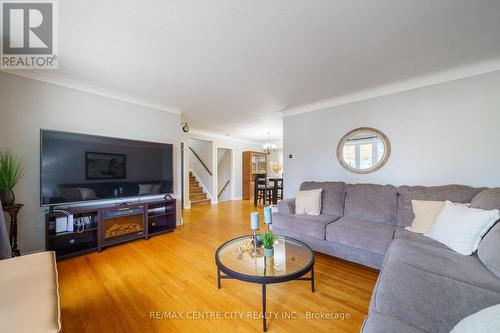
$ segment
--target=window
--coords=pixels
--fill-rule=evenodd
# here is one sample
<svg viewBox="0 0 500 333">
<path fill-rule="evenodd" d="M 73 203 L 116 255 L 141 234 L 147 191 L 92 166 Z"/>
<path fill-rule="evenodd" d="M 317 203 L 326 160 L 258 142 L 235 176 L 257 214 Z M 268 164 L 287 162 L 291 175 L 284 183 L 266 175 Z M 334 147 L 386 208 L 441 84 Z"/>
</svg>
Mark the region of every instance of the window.
<svg viewBox="0 0 500 333">
<path fill-rule="evenodd" d="M 378 137 L 370 137 L 366 138 L 352 139 L 346 142 L 343 148 L 343 160 L 350 166 L 357 169 L 369 169 L 378 163 L 384 154 L 384 145 Z"/>
</svg>

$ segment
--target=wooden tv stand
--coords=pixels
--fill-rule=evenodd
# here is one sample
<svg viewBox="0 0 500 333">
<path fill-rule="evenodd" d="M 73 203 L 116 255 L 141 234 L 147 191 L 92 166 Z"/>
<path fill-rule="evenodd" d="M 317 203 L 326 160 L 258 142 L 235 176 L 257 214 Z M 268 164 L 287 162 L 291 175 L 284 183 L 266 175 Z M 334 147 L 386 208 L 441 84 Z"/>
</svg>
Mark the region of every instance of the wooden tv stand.
<svg viewBox="0 0 500 333">
<path fill-rule="evenodd" d="M 58 212 L 56 208 L 46 214 L 46 250 L 55 251 L 57 259 L 60 260 L 85 254 L 96 251 L 100 252 L 105 247 L 142 238 L 147 239 L 153 236 L 174 231 L 176 227 L 176 199 L 171 199 L 154 200 L 121 204 L 73 207 L 63 210 L 72 214 L 75 221 L 81 221 L 80 229 L 75 224 L 72 231 L 56 232 L 56 217 L 66 221 L 66 215 L 62 212 Z"/>
</svg>

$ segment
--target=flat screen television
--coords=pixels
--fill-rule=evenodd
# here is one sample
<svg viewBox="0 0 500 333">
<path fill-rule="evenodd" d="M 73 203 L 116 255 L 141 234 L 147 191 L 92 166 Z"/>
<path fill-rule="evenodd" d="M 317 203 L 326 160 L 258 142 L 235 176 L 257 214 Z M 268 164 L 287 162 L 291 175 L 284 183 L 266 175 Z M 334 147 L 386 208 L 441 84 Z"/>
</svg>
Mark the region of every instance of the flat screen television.
<svg viewBox="0 0 500 333">
<path fill-rule="evenodd" d="M 40 188 L 40 196 L 41 206 L 46 206 L 78 203 L 97 200 L 118 199 L 148 195 L 173 194 L 173 144 L 166 144 L 73 133 L 41 129 L 40 173 L 41 177 Z"/>
</svg>

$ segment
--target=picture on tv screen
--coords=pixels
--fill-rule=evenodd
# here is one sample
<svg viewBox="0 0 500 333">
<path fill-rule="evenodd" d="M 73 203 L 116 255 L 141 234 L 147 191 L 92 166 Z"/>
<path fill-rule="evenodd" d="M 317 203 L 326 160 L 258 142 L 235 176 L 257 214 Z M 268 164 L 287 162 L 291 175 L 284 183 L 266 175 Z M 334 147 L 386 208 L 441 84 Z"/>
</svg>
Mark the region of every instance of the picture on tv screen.
<svg viewBox="0 0 500 333">
<path fill-rule="evenodd" d="M 98 153 L 88 152 L 86 154 L 86 177 L 88 180 L 101 179 L 121 179 L 126 178 L 126 155 L 124 154 Z"/>
<path fill-rule="evenodd" d="M 138 196 L 168 194 L 173 193 L 173 144 L 168 144 L 106 137 L 57 131 L 41 130 L 41 143 L 40 164 L 41 180 L 40 187 L 41 205 L 46 206 L 107 199 L 119 199 Z"/>
</svg>

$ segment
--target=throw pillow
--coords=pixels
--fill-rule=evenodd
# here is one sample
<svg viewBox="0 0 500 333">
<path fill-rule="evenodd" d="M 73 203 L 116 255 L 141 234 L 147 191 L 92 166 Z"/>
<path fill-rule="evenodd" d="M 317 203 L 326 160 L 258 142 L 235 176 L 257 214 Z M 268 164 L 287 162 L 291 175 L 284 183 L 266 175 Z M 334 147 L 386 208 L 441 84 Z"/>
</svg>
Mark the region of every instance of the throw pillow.
<svg viewBox="0 0 500 333">
<path fill-rule="evenodd" d="M 79 188 L 76 188 L 72 187 L 74 188 L 58 188 L 56 191 L 56 195 L 65 199 L 65 201 L 70 202 L 82 201 L 82 197 L 81 190 L 80 192 Z"/>
<path fill-rule="evenodd" d="M 497 223 L 484 237 L 479 246 L 478 251 L 478 256 L 480 260 L 494 275 L 500 279 L 500 223 Z"/>
<path fill-rule="evenodd" d="M 94 189 L 86 188 L 78 188 L 79 191 L 83 200 L 94 200 L 98 199 L 97 197 Z"/>
<path fill-rule="evenodd" d="M 445 206 L 438 216 L 429 233 L 425 235 L 447 246 L 456 252 L 463 255 L 470 255 L 477 251 L 480 242 L 482 238 L 499 218 L 500 214 L 499 209 L 489 210 L 484 210 L 455 205 L 447 200 Z"/>
<path fill-rule="evenodd" d="M 153 184 L 152 190 L 152 194 L 159 194 L 162 188 L 162 185 L 160 184 L 155 184 L 154 186 Z"/>
<path fill-rule="evenodd" d="M 484 333 L 493 333 L 500 332 L 500 303 L 483 309 L 463 319 L 454 327 L 450 333 L 475 333 L 479 332 Z"/>
<path fill-rule="evenodd" d="M 436 220 L 439 214 L 445 206 L 445 201 L 433 201 L 415 200 L 411 200 L 412 207 L 415 217 L 411 225 L 411 226 L 405 228 L 406 230 L 417 233 L 428 233 Z M 455 204 L 458 205 L 462 205 L 470 208 L 470 204 Z"/>
<path fill-rule="evenodd" d="M 475 196 L 474 197 L 471 202 L 471 207 L 476 208 L 489 210 L 496 209 L 500 209 L 500 188 L 493 188 L 482 191 Z"/>
<path fill-rule="evenodd" d="M 321 200 L 322 194 L 322 189 L 313 189 L 315 190 L 300 191 L 296 193 L 295 200 L 296 207 L 295 214 L 306 215 L 320 215 L 322 202 Z"/>
<path fill-rule="evenodd" d="M 138 195 L 147 195 L 152 193 L 153 189 L 153 184 L 139 184 L 139 191 Z"/>
</svg>

